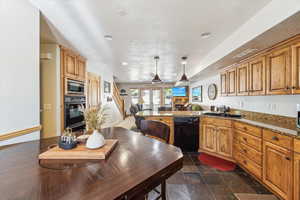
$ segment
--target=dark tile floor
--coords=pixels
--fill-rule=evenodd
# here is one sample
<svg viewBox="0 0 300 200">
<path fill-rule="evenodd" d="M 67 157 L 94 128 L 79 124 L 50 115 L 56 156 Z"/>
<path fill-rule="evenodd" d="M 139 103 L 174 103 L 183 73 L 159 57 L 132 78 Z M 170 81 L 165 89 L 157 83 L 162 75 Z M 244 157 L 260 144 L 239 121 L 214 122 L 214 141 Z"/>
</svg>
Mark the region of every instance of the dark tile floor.
<svg viewBox="0 0 300 200">
<path fill-rule="evenodd" d="M 248 193 L 267 194 L 271 194 L 268 190 L 255 180 L 249 176 L 246 172 L 239 168 L 232 172 L 223 172 L 200 163 L 197 158 L 199 154 L 197 153 L 189 153 L 184 155 L 184 165 L 181 171 L 180 171 L 171 177 L 167 180 L 167 194 L 168 200 L 235 200 L 233 193 Z M 156 195 L 151 193 L 149 199 L 153 199 Z"/>
</svg>

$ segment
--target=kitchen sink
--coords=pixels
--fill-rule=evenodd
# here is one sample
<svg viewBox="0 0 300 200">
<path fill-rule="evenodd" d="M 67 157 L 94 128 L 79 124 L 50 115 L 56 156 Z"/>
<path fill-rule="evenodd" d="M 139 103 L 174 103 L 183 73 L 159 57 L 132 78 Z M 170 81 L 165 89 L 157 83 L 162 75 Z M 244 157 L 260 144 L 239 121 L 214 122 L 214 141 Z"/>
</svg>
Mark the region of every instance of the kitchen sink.
<svg viewBox="0 0 300 200">
<path fill-rule="evenodd" d="M 206 112 L 208 113 L 204 113 L 204 115 L 213 116 L 225 117 L 232 118 L 240 118 L 243 116 L 239 114 L 224 113 L 210 112 Z"/>
</svg>

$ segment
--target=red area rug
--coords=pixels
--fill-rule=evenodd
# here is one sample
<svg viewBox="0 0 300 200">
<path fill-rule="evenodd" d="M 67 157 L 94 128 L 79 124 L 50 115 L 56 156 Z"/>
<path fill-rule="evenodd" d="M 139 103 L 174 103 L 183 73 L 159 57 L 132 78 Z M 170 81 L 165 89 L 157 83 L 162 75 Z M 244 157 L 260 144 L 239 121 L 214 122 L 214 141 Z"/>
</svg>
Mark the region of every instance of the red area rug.
<svg viewBox="0 0 300 200">
<path fill-rule="evenodd" d="M 226 160 L 213 156 L 209 155 L 205 153 L 201 153 L 198 157 L 199 161 L 203 164 L 208 165 L 219 170 L 224 171 L 232 171 L 236 168 L 236 164 L 232 162 Z"/>
</svg>

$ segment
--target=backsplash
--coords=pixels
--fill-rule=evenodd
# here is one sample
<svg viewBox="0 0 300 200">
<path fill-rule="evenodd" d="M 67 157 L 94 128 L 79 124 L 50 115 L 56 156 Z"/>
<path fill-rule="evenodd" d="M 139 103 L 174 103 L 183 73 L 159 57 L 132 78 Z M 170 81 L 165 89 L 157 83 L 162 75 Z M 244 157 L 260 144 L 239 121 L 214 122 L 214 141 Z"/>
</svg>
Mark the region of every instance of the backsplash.
<svg viewBox="0 0 300 200">
<path fill-rule="evenodd" d="M 201 85 L 203 86 L 203 102 L 197 104 L 212 106 L 210 105 L 219 106 L 226 105 L 236 109 L 245 110 L 253 112 L 265 113 L 273 115 L 277 115 L 291 117 L 293 118 L 297 116 L 296 105 L 300 103 L 300 95 L 277 95 L 267 96 L 269 95 L 263 96 L 238 96 L 224 97 L 220 96 L 220 78 L 219 74 L 214 76 L 191 83 L 190 87 L 192 88 L 190 90 L 191 92 L 193 87 L 197 87 Z M 215 83 L 217 86 L 218 94 L 216 100 L 209 100 L 207 93 L 208 87 L 211 83 Z M 192 103 L 197 103 L 196 101 Z"/>
<path fill-rule="evenodd" d="M 296 130 L 296 118 L 283 116 L 270 114 L 255 112 L 248 111 L 237 109 L 231 109 L 231 112 L 235 111 L 239 111 L 244 117 L 246 119 L 247 119 L 264 123 L 270 124 L 276 126 L 293 130 Z"/>
</svg>

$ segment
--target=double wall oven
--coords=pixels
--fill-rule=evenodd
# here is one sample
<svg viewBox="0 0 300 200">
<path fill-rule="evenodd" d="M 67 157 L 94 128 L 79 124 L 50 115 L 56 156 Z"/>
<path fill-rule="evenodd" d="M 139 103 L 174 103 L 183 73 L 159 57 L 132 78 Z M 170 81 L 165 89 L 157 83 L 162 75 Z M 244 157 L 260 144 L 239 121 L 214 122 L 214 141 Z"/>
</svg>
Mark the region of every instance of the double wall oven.
<svg viewBox="0 0 300 200">
<path fill-rule="evenodd" d="M 69 127 L 70 128 L 74 131 L 81 130 L 85 128 L 84 116 L 83 111 L 86 107 L 85 86 L 84 82 L 82 81 L 73 80 L 69 79 L 66 79 L 66 84 L 64 101 L 64 105 L 65 109 L 64 116 L 65 128 Z"/>
</svg>

